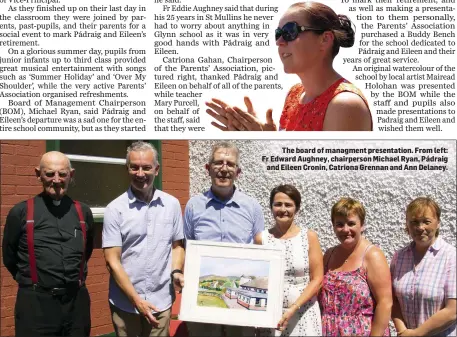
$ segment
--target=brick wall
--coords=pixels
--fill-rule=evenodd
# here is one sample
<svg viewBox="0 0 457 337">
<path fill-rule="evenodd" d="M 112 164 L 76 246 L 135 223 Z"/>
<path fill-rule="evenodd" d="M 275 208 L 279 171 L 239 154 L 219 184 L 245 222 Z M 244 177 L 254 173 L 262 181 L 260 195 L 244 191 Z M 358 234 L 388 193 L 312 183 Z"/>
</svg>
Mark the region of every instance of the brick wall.
<svg viewBox="0 0 457 337">
<path fill-rule="evenodd" d="M 34 174 L 33 168 L 39 163 L 39 159 L 46 149 L 46 141 L 0 141 L 1 155 L 1 191 L 0 214 L 1 232 L 2 236 L 7 213 L 14 204 L 33 196 L 41 191 L 41 187 Z M 189 154 L 188 141 L 162 141 L 162 166 L 163 190 L 177 197 L 184 208 L 189 196 Z M 108 294 L 108 282 L 109 276 L 106 269 L 102 249 L 95 249 L 89 263 L 89 272 L 87 283 L 91 298 L 92 336 L 109 333 L 113 331 L 107 298 Z M 17 289 L 16 283 L 1 262 L 0 267 L 1 311 L 0 336 L 14 336 L 14 308 Z M 172 310 L 177 314 L 177 306 Z"/>
<path fill-rule="evenodd" d="M 162 141 L 162 182 L 163 190 L 179 199 L 183 211 L 186 204 L 189 199 L 189 148 L 188 141 Z"/>
<path fill-rule="evenodd" d="M 179 199 L 183 212 L 187 202 L 189 199 L 189 146 L 188 141 L 162 141 L 162 176 L 163 190 L 171 194 Z M 187 331 L 184 323 L 176 319 L 179 312 L 181 299 L 181 295 L 178 294 L 175 302 L 172 308 L 172 319 L 170 325 L 170 335 L 176 337 L 183 337 L 187 336 Z"/>
<path fill-rule="evenodd" d="M 34 171 L 34 167 L 38 165 L 41 155 L 46 151 L 45 141 L 1 141 L 0 148 L 0 170 L 0 189 L 1 195 L 0 212 L 1 236 L 3 237 L 4 226 L 6 217 L 10 208 L 20 201 L 30 198 L 40 192 L 41 188 L 37 181 Z M 0 267 L 1 277 L 1 283 L 0 287 L 1 291 L 1 336 L 14 336 L 14 307 L 17 289 L 17 285 L 5 267 L 2 262 Z"/>
<path fill-rule="evenodd" d="M 104 259 L 102 249 L 94 249 L 93 253 L 89 262 L 88 268 L 87 287 L 89 291 L 91 299 L 91 335 L 95 336 L 112 332 L 114 330 L 111 323 L 110 312 L 108 304 L 108 287 L 109 275 L 106 268 Z"/>
</svg>

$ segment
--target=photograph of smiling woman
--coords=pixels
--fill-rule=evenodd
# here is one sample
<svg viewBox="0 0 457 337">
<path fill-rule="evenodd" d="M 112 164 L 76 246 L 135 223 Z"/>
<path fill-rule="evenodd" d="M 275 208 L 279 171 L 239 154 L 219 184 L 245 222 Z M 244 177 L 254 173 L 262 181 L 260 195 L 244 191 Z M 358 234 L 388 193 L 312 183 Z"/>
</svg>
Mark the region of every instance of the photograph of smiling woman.
<svg viewBox="0 0 457 337">
<path fill-rule="evenodd" d="M 300 82 L 292 87 L 287 96 L 281 116 L 278 128 L 272 117 L 271 108 L 266 113 L 266 122 L 261 121 L 249 98 L 245 97 L 246 110 L 230 106 L 222 100 L 213 99 L 205 104 L 210 108 L 205 111 L 215 119 L 211 124 L 224 131 L 274 131 L 278 130 L 293 131 L 372 131 L 373 126 L 371 114 L 367 101 L 359 89 L 334 70 L 333 65 L 333 60 L 338 54 L 340 47 L 353 47 L 355 40 L 355 32 L 351 21 L 346 15 L 338 15 L 329 7 L 323 4 L 315 2 L 302 2 L 291 5 L 279 21 L 275 34 L 278 52 L 286 74 L 295 74 L 299 76 Z"/>
</svg>

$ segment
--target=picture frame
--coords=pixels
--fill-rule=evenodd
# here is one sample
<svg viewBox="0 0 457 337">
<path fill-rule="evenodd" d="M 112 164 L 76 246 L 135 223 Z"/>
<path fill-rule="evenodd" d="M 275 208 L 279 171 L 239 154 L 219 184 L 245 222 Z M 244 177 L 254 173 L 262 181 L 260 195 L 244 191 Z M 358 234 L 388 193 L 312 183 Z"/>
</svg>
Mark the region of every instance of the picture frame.
<svg viewBox="0 0 457 337">
<path fill-rule="evenodd" d="M 269 328 L 276 328 L 282 314 L 283 300 L 284 260 L 284 250 L 260 245 L 248 244 L 241 244 L 188 240 L 186 244 L 186 253 L 184 273 L 184 282 L 179 319 L 183 321 Z"/>
</svg>

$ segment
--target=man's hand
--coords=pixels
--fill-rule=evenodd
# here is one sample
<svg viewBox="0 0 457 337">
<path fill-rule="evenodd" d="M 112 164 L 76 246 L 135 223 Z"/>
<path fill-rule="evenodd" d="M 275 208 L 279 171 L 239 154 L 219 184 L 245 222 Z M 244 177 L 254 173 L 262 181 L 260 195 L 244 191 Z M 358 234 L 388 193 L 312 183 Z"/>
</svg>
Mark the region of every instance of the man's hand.
<svg viewBox="0 0 457 337">
<path fill-rule="evenodd" d="M 172 278 L 173 284 L 175 291 L 179 292 L 180 294 L 182 291 L 183 286 L 184 288 L 184 277 L 182 273 L 177 272 L 173 274 Z"/>
<path fill-rule="evenodd" d="M 139 299 L 136 303 L 135 301 L 135 306 L 140 313 L 140 314 L 144 316 L 151 325 L 158 326 L 159 322 L 156 318 L 152 313 L 152 311 L 159 312 L 159 309 L 147 301 L 142 299 Z"/>
</svg>

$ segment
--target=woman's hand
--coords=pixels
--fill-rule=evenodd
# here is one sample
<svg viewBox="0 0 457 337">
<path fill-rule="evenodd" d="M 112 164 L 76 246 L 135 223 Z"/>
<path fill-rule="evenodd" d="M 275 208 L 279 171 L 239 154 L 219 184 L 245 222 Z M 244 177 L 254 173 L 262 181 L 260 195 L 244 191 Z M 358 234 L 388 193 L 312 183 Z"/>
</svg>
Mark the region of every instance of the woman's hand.
<svg viewBox="0 0 457 337">
<path fill-rule="evenodd" d="M 226 103 L 213 97 L 211 102 L 204 102 L 209 107 L 206 111 L 210 116 L 217 120 L 220 124 L 213 121 L 211 124 L 219 129 L 223 131 L 239 131 L 233 127 L 232 122 L 233 117 L 230 113 L 226 111 L 229 107 Z"/>
<path fill-rule="evenodd" d="M 277 330 L 282 331 L 284 331 L 286 328 L 290 319 L 294 315 L 296 311 L 295 309 L 299 310 L 298 309 L 298 308 L 299 307 L 294 304 L 286 310 L 283 315 L 277 326 Z"/>
<path fill-rule="evenodd" d="M 244 97 L 244 101 L 248 111 L 244 111 L 237 107 L 230 107 L 223 101 L 213 98 L 211 102 L 206 102 L 206 104 L 210 109 L 205 110 L 208 114 L 222 124 L 222 125 L 215 122 L 210 123 L 223 131 L 276 131 L 277 127 L 272 118 L 272 111 L 270 108 L 266 113 L 266 123 L 262 123 L 257 117 L 257 115 L 253 108 L 252 103 L 248 97 Z"/>
<path fill-rule="evenodd" d="M 277 127 L 272 118 L 272 109 L 268 109 L 266 113 L 266 123 L 262 123 L 258 118 L 249 97 L 245 97 L 244 100 L 247 110 L 248 111 L 244 111 L 237 107 L 229 108 L 225 110 L 232 113 L 233 118 L 232 123 L 235 128 L 239 130 L 246 131 L 276 131 Z"/>
<path fill-rule="evenodd" d="M 417 332 L 416 334 L 415 329 L 407 329 L 405 330 L 400 333 L 398 333 L 398 336 L 406 337 L 409 336 L 417 336 Z"/>
</svg>

